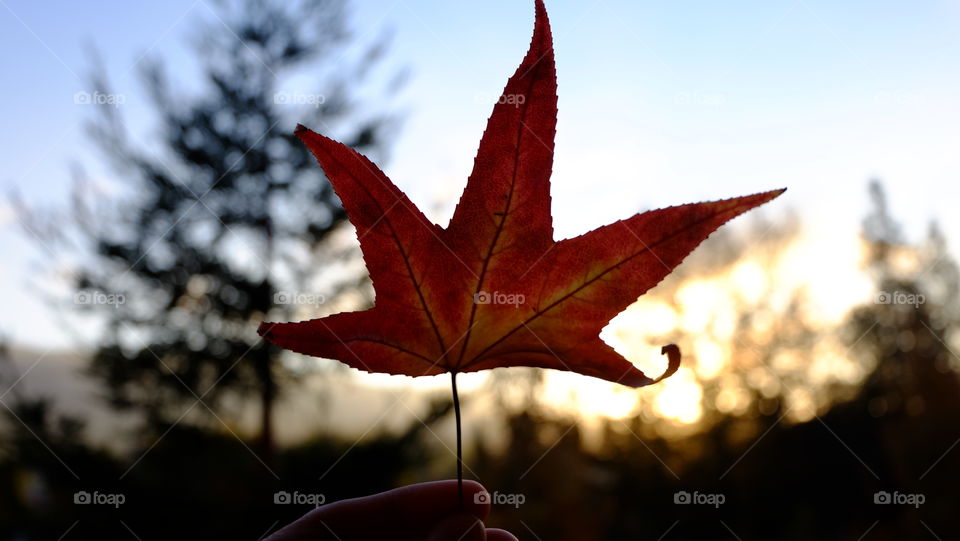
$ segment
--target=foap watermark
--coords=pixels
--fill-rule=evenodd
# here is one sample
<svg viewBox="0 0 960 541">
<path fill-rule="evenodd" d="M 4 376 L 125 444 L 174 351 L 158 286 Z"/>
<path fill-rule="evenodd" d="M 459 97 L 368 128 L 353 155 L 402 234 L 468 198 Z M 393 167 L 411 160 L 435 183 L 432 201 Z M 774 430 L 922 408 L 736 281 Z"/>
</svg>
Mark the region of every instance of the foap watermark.
<svg viewBox="0 0 960 541">
<path fill-rule="evenodd" d="M 498 105 L 502 104 L 516 107 L 520 107 L 526 103 L 526 98 L 524 94 L 507 94 L 493 95 L 481 93 L 476 93 L 474 96 L 474 102 L 482 104 L 491 104 Z"/>
<path fill-rule="evenodd" d="M 516 307 L 525 303 L 525 295 L 517 293 L 505 293 L 497 291 L 491 292 L 481 291 L 474 294 L 474 303 L 480 305 L 485 305 L 489 304 L 498 305 L 512 305 Z"/>
<path fill-rule="evenodd" d="M 117 107 L 126 103 L 126 98 L 124 94 L 112 93 L 106 93 L 95 91 L 92 93 L 84 91 L 79 91 L 73 94 L 73 103 L 79 105 L 107 105 Z"/>
<path fill-rule="evenodd" d="M 885 491 L 879 491 L 874 494 L 874 504 L 881 505 L 910 505 L 918 508 L 925 503 L 925 495 L 917 493 L 902 493 L 895 491 L 892 493 Z"/>
<path fill-rule="evenodd" d="M 126 499 L 125 495 L 121 493 L 103 493 L 96 491 L 91 493 L 86 491 L 79 491 L 74 493 L 74 504 L 79 505 L 110 505 L 118 508 L 125 503 Z"/>
<path fill-rule="evenodd" d="M 287 305 L 319 305 L 325 303 L 325 296 L 321 294 L 304 293 L 280 291 L 275 293 L 273 298 L 274 304 Z"/>
<path fill-rule="evenodd" d="M 917 308 L 926 302 L 924 294 L 914 293 L 909 293 L 898 291 L 891 292 L 881 291 L 876 294 L 874 301 L 875 304 L 911 305 Z"/>
<path fill-rule="evenodd" d="M 322 94 L 295 92 L 278 91 L 274 94 L 273 99 L 274 103 L 280 105 L 309 105 L 318 108 L 326 102 L 326 97 Z"/>
<path fill-rule="evenodd" d="M 474 494 L 474 504 L 506 505 L 511 505 L 517 508 L 525 503 L 525 495 L 521 494 L 514 494 L 500 493 L 496 491 L 490 493 L 485 490 Z"/>
<path fill-rule="evenodd" d="M 74 294 L 74 304 L 81 305 L 112 305 L 115 309 L 120 305 L 125 304 L 125 296 L 120 293 L 108 293 L 96 290 L 81 290 Z"/>
<path fill-rule="evenodd" d="M 725 494 L 715 493 L 701 493 L 697 491 L 691 493 L 684 491 L 679 491 L 674 494 L 674 504 L 679 505 L 711 505 L 718 508 L 725 503 L 726 499 Z"/>
<path fill-rule="evenodd" d="M 314 493 L 303 493 L 296 491 L 291 493 L 286 491 L 279 491 L 274 493 L 274 504 L 279 505 L 311 505 L 315 507 L 319 507 L 325 503 L 325 495 Z"/>
</svg>

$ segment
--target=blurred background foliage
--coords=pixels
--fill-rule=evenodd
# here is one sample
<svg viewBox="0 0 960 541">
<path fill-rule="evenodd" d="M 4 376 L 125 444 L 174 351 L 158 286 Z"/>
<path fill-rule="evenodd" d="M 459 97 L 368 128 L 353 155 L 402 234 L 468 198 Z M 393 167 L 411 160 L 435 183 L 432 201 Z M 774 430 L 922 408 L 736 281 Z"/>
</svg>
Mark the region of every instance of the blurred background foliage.
<svg viewBox="0 0 960 541">
<path fill-rule="evenodd" d="M 342 1 L 286 3 L 248 0 L 221 5 L 224 25 L 200 29 L 196 45 L 207 72 L 202 93 L 184 96 L 161 60 L 147 62 L 142 76 L 154 99 L 159 145 L 151 150 L 130 146 L 117 110 L 101 107 L 88 128 L 128 190 L 123 200 L 90 200 L 80 171 L 74 208 L 58 213 L 19 204 L 31 229 L 52 245 L 81 254 L 74 290 L 121 293 L 130 303 L 82 306 L 104 321 L 100 348 L 85 358 L 82 377 L 94 381 L 106 406 L 123 419 L 106 443 L 89 438 L 84 414 L 55 408 L 56 397 L 21 392 L 25 351 L 0 350 L 2 434 L 0 441 L 0 537 L 11 539 L 108 538 L 259 538 L 310 509 L 273 503 L 277 491 L 323 494 L 327 502 L 454 475 L 450 402 L 444 393 L 423 392 L 419 405 L 400 410 L 400 422 L 363 424 L 350 431 L 325 416 L 295 441 L 279 442 L 273 428 L 295 420 L 276 414 L 276 402 L 311 378 L 310 393 L 334 397 L 346 374 L 337 365 L 284 354 L 258 340 L 254 329 L 263 318 L 288 319 L 362 307 L 370 302 L 369 288 L 344 213 L 317 165 L 291 134 L 296 122 L 321 128 L 381 161 L 399 120 L 379 103 L 359 103 L 355 96 L 387 44 L 376 40 L 362 57 L 346 61 L 338 53 L 348 41 Z M 958 358 L 950 348 L 960 337 L 960 274 L 935 221 L 924 239 L 905 239 L 878 180 L 867 190 L 872 206 L 861 231 L 862 266 L 875 294 L 837 319 L 822 316 L 804 288 L 781 279 L 783 265 L 831 266 L 829 258 L 795 259 L 805 225 L 792 215 L 745 220 L 714 235 L 679 269 L 608 328 L 608 340 L 654 374 L 663 366 L 641 358 L 664 343 L 679 343 L 685 354 L 682 371 L 659 387 L 637 391 L 587 393 L 567 402 L 552 395 L 551 373 L 519 369 L 493 371 L 464 396 L 468 473 L 494 493 L 524 495 L 522 506 L 495 505 L 488 524 L 509 529 L 521 539 L 908 539 L 928 532 L 943 540 L 960 535 L 954 481 L 960 477 Z M 297 109 L 277 97 L 280 78 L 333 63 L 316 86 L 324 102 Z M 121 507 L 74 504 L 77 491 L 124 494 Z M 923 506 L 874 504 L 879 491 L 925 495 Z M 721 507 L 675 504 L 679 492 L 725 495 Z M 367 405 L 374 420 L 396 407 L 402 395 L 372 386 L 386 401 Z M 288 300 L 306 290 L 327 299 L 320 308 Z M 92 87 L 109 92 L 109 76 L 93 62 Z"/>
</svg>

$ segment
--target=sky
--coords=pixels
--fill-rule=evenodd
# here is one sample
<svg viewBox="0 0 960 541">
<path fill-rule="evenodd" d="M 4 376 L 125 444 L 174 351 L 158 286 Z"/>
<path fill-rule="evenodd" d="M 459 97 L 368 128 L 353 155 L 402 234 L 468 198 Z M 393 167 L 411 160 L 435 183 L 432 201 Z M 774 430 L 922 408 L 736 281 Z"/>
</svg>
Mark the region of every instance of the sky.
<svg viewBox="0 0 960 541">
<path fill-rule="evenodd" d="M 867 210 L 866 184 L 873 176 L 885 181 L 893 211 L 916 239 L 936 217 L 956 250 L 960 245 L 960 220 L 955 183 L 960 171 L 960 4 L 957 0 L 875 1 L 770 0 L 721 2 L 584 0 L 578 1 L 547 1 L 555 41 L 560 99 L 552 192 L 557 237 L 569 237 L 644 209 L 787 187 L 789 192 L 764 210 L 772 215 L 792 209 L 798 212 L 810 232 L 806 259 L 799 259 L 797 273 L 816 274 L 825 296 L 842 289 L 845 277 L 825 275 L 819 258 L 856 262 L 851 256 L 860 220 Z M 215 0 L 173 0 L 162 2 L 40 2 L 0 0 L 0 70 L 4 74 L 0 92 L 0 154 L 4 166 L 0 175 L 0 294 L 7 309 L 0 312 L 0 332 L 25 346 L 71 348 L 84 339 L 65 332 L 59 311 L 37 300 L 36 284 L 56 281 L 50 270 L 62 268 L 61 254 L 49 253 L 20 229 L 5 196 L 15 191 L 31 204 L 54 207 L 68 202 L 72 164 L 82 164 L 107 194 L 115 183 L 82 127 L 93 106 L 75 102 L 75 94 L 85 91 L 91 47 L 97 50 L 123 103 L 119 104 L 135 141 L 151 145 L 153 124 L 137 74 L 143 58 L 162 57 L 188 88 L 198 73 L 187 40 L 199 20 L 215 21 Z M 454 2 L 435 0 L 355 0 L 350 23 L 359 49 L 389 30 L 393 44 L 382 67 L 387 73 L 408 67 L 411 77 L 402 93 L 391 100 L 406 116 L 384 171 L 433 219 L 444 225 L 464 185 L 491 106 L 528 48 L 533 23 L 533 0 Z"/>
</svg>

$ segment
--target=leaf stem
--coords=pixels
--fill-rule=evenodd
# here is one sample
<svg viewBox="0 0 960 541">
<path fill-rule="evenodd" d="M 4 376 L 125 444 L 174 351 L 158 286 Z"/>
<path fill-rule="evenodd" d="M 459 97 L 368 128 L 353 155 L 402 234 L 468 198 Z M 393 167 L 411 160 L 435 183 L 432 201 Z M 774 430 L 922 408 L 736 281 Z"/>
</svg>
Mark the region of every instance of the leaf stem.
<svg viewBox="0 0 960 541">
<path fill-rule="evenodd" d="M 463 470 L 462 447 L 461 416 L 460 406 L 456 379 L 457 375 L 457 371 L 451 371 L 451 377 L 453 400 L 455 414 L 457 445 L 457 469 L 458 491 L 458 499 L 460 511 L 464 510 L 463 491 Z"/>
</svg>

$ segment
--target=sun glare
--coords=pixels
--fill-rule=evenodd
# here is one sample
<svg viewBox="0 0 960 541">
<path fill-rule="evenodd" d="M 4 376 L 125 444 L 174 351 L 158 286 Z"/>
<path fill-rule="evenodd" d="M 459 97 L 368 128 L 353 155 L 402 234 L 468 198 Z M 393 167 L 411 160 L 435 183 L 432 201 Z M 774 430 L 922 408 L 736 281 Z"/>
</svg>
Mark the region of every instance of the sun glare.
<svg viewBox="0 0 960 541">
<path fill-rule="evenodd" d="M 701 402 L 702 398 L 702 390 L 688 369 L 681 369 L 672 377 L 661 383 L 662 388 L 654 400 L 654 407 L 657 412 L 664 417 L 686 424 L 694 423 L 702 416 Z"/>
<path fill-rule="evenodd" d="M 614 419 L 624 419 L 634 414 L 639 396 L 637 390 L 614 383 L 594 378 L 584 377 L 578 374 L 564 372 L 550 371 L 546 377 L 542 396 L 545 402 L 567 413 L 588 417 L 604 417 Z"/>
</svg>

